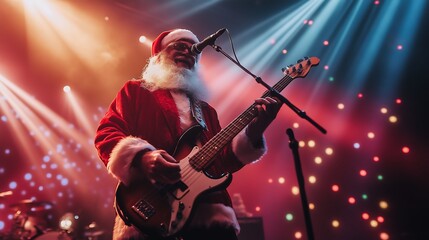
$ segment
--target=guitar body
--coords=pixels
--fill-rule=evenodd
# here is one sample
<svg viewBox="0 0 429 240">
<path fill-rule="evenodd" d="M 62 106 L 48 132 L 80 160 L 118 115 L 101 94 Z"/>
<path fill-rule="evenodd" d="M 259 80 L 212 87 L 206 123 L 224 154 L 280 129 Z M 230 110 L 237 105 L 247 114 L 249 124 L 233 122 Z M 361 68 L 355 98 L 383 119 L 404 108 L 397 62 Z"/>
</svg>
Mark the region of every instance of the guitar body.
<svg viewBox="0 0 429 240">
<path fill-rule="evenodd" d="M 192 167 L 188 160 L 199 151 L 199 147 L 194 146 L 188 155 L 181 159 L 179 163 L 182 173 L 182 179 L 175 184 L 169 185 L 163 185 L 155 184 L 146 179 L 134 182 L 128 186 L 121 183 L 118 184 L 116 192 L 116 208 L 119 214 L 125 222 L 134 226 L 145 234 L 155 237 L 170 237 L 178 234 L 181 229 L 185 226 L 192 213 L 193 205 L 198 196 L 207 191 L 225 187 L 231 182 L 231 178 L 230 174 L 226 174 L 218 178 L 211 178 L 203 171 L 198 171 Z M 176 159 L 180 159 L 181 155 L 190 148 L 188 144 L 180 145 L 175 149 L 180 151 L 175 155 Z M 192 129 L 184 134 L 179 142 L 186 142 L 196 129 Z"/>
</svg>

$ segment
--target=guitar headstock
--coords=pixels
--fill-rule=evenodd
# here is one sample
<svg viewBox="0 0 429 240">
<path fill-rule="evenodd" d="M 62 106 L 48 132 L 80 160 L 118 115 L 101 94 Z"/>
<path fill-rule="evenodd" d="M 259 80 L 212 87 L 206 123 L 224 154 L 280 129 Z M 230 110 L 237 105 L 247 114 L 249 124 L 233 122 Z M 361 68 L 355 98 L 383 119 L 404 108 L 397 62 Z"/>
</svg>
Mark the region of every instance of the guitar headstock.
<svg viewBox="0 0 429 240">
<path fill-rule="evenodd" d="M 320 63 L 320 59 L 316 57 L 304 57 L 304 58 L 297 61 L 297 64 L 293 65 L 290 65 L 285 68 L 282 68 L 282 72 L 292 78 L 292 79 L 300 77 L 302 78 L 306 76 L 310 70 L 312 66 L 316 66 Z"/>
</svg>

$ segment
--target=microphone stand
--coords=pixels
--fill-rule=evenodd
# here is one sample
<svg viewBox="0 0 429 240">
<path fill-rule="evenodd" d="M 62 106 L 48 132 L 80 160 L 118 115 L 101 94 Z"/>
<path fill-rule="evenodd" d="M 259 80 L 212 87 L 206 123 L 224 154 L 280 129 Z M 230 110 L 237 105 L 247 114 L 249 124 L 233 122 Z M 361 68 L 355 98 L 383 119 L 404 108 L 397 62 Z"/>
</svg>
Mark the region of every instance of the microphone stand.
<svg viewBox="0 0 429 240">
<path fill-rule="evenodd" d="M 304 119 L 308 121 L 314 126 L 321 132 L 324 134 L 328 133 L 327 132 L 324 128 L 308 116 L 305 112 L 301 110 L 293 104 L 276 90 L 274 89 L 265 82 L 263 81 L 261 77 L 256 76 L 234 59 L 225 52 L 224 52 L 220 46 L 214 44 L 210 45 L 218 52 L 222 53 L 222 54 L 234 63 L 244 71 L 254 78 L 256 82 L 262 85 L 267 89 L 269 90 L 271 94 L 279 99 L 299 116 Z"/>
<path fill-rule="evenodd" d="M 309 210 L 309 206 L 305 190 L 305 182 L 304 177 L 302 172 L 302 168 L 300 162 L 300 158 L 298 150 L 299 147 L 298 142 L 295 138 L 292 129 L 288 128 L 286 132 L 289 137 L 289 146 L 292 150 L 293 155 L 294 159 L 296 173 L 299 186 L 300 195 L 301 197 L 301 201 L 304 213 L 306 227 L 307 229 L 308 239 L 310 240 L 314 240 L 314 235 L 312 226 L 311 222 L 311 218 Z"/>
<path fill-rule="evenodd" d="M 293 131 L 289 128 L 286 132 L 291 140 L 289 145 L 292 150 L 294 158 L 295 168 L 297 176 L 301 198 L 302 206 L 304 211 L 305 221 L 308 237 L 309 240 L 314 240 L 314 235 L 311 222 L 310 214 L 308 206 L 308 201 L 306 195 L 304 184 L 305 183 L 302 171 L 298 149 L 298 143 L 294 137 Z M 272 95 L 278 98 L 296 113 L 302 118 L 307 120 L 320 131 L 326 135 L 326 130 L 313 120 L 309 117 L 302 111 L 294 105 L 287 99 L 277 91 L 270 86 L 266 83 L 259 77 L 255 75 L 248 70 L 225 52 L 224 52 L 220 46 L 213 44 L 211 46 L 218 52 L 222 53 L 226 57 L 232 61 L 244 71 L 253 77 L 256 81 L 258 83 L 262 85 L 269 90 Z"/>
</svg>

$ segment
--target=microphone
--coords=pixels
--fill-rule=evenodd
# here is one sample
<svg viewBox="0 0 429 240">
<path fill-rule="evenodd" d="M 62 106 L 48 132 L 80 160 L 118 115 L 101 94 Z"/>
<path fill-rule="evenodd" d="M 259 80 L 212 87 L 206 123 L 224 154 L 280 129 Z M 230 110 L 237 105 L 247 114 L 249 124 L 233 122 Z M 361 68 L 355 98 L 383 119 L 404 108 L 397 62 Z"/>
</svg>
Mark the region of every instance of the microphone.
<svg viewBox="0 0 429 240">
<path fill-rule="evenodd" d="M 208 46 L 209 45 L 213 45 L 216 39 L 222 35 L 226 30 L 226 28 L 222 28 L 215 33 L 207 37 L 202 41 L 198 43 L 193 44 L 191 47 L 191 52 L 195 54 L 200 54 L 204 48 Z"/>
</svg>

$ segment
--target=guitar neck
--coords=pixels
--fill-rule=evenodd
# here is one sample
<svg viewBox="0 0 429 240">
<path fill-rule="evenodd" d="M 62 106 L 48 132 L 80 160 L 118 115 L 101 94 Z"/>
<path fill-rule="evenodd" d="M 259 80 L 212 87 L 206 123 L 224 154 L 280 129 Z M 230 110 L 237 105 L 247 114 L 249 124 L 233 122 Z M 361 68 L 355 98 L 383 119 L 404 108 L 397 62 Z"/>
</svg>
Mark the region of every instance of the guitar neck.
<svg viewBox="0 0 429 240">
<path fill-rule="evenodd" d="M 210 164 L 214 159 L 215 155 L 221 151 L 228 143 L 254 119 L 257 115 L 256 104 L 254 103 L 217 134 L 204 145 L 196 154 L 192 156 L 189 162 L 194 168 L 198 170 L 202 170 Z M 293 79 L 290 75 L 285 75 L 281 80 L 272 87 L 275 91 L 281 92 Z M 263 97 L 270 96 L 270 91 L 266 90 L 262 96 Z"/>
</svg>

